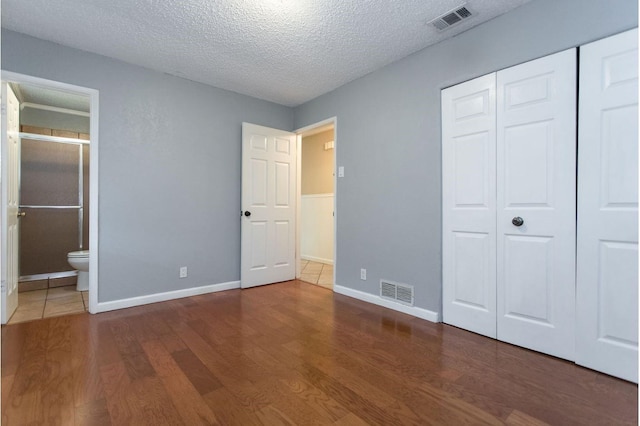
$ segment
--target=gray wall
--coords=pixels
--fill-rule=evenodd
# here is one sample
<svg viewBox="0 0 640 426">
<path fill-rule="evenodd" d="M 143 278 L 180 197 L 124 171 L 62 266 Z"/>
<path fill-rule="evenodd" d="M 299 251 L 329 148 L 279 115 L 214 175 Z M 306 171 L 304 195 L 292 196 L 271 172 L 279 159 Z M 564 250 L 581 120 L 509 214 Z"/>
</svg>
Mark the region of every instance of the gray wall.
<svg viewBox="0 0 640 426">
<path fill-rule="evenodd" d="M 99 156 L 99 302 L 108 301 L 199 286 L 239 280 L 240 257 L 241 121 L 289 130 L 294 126 L 292 109 L 131 65 L 104 57 L 3 30 L 2 35 L 2 68 L 6 70 L 100 90 Z M 188 266 L 189 278 L 178 279 L 179 266 Z"/>
<path fill-rule="evenodd" d="M 607 36 L 637 26 L 638 5 L 636 0 L 534 0 L 521 8 L 444 42 L 421 51 L 296 108 L 295 127 L 299 128 L 337 115 L 336 147 L 337 165 L 345 167 L 345 178 L 338 178 L 337 199 L 337 227 L 336 284 L 377 295 L 381 277 L 415 285 L 416 306 L 441 312 L 441 202 L 440 89 L 475 77 Z M 360 268 L 367 268 L 367 282 L 359 279 Z"/>
<path fill-rule="evenodd" d="M 376 294 L 380 277 L 416 285 L 416 306 L 441 311 L 441 226 L 440 89 L 477 76 L 584 43 L 637 26 L 637 0 L 535 0 L 525 6 L 456 37 L 390 65 L 295 109 L 295 120 L 291 109 L 7 31 L 2 30 L 2 67 L 7 70 L 98 89 L 100 93 L 100 302 L 239 279 L 241 121 L 285 129 L 299 128 L 337 115 L 337 163 L 345 168 L 345 177 L 338 180 L 337 217 L 337 284 Z M 189 278 L 178 280 L 178 267 L 189 266 Z M 359 268 L 368 268 L 368 281 L 359 281 Z"/>
<path fill-rule="evenodd" d="M 27 107 L 20 111 L 20 124 L 38 127 L 70 131 L 80 133 L 89 133 L 90 127 L 90 119 L 87 117 Z"/>
</svg>

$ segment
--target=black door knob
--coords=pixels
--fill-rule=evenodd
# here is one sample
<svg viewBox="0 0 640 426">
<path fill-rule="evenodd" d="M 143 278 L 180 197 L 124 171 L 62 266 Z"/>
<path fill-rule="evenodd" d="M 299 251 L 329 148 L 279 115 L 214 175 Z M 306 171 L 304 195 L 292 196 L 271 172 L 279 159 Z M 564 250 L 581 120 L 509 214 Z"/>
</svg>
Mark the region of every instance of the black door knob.
<svg viewBox="0 0 640 426">
<path fill-rule="evenodd" d="M 245 210 L 244 215 L 247 217 L 251 216 L 251 212 L 250 211 L 246 211 Z"/>
<path fill-rule="evenodd" d="M 524 224 L 524 220 L 520 217 L 514 217 L 512 220 L 512 224 L 518 227 L 522 226 Z"/>
</svg>

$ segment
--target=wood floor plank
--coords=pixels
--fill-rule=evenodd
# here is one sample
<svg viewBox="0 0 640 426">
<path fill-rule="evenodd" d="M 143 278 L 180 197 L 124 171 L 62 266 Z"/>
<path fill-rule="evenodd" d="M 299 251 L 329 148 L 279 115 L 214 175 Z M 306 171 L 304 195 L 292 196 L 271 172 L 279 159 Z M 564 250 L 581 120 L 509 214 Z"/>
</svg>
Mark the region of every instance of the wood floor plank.
<svg viewBox="0 0 640 426">
<path fill-rule="evenodd" d="M 7 348 L 2 350 L 1 369 L 1 373 L 3 377 L 7 375 L 14 375 L 21 362 L 24 351 L 25 337 L 26 339 L 27 333 L 24 329 L 28 326 L 23 323 L 10 328 L 6 327 L 3 328 L 2 339 L 2 348 Z"/>
<path fill-rule="evenodd" d="M 218 425 L 220 423 L 197 390 L 193 386 L 191 382 L 182 374 L 161 377 L 163 384 L 174 404 L 179 414 L 186 425 Z"/>
<path fill-rule="evenodd" d="M 92 332 L 96 334 L 96 354 L 98 367 L 117 363 L 122 361 L 122 360 L 111 329 L 111 322 L 108 318 L 114 314 L 112 313 L 106 313 L 99 316 L 90 316 L 91 328 Z"/>
<path fill-rule="evenodd" d="M 318 410 L 319 406 L 312 406 L 297 394 L 293 393 L 278 380 L 276 378 L 259 383 L 254 384 L 268 394 L 271 401 L 270 407 L 277 409 L 281 413 L 285 414 L 294 424 L 298 425 L 321 426 L 332 422 L 331 415 L 322 409 Z"/>
<path fill-rule="evenodd" d="M 548 424 L 528 415 L 517 410 L 513 410 L 513 412 L 508 416 L 506 420 L 506 424 L 510 426 L 548 426 Z"/>
<path fill-rule="evenodd" d="M 7 376 L 2 376 L 1 385 L 0 384 L 2 407 L 7 407 L 9 397 L 12 393 L 11 392 L 13 385 L 14 380 L 16 375 L 5 375 Z"/>
<path fill-rule="evenodd" d="M 347 414 L 347 415 L 335 422 L 334 421 L 334 426 L 368 426 L 369 424 L 363 420 L 352 413 Z"/>
<path fill-rule="evenodd" d="M 95 400 L 86 403 L 75 408 L 75 426 L 108 426 L 112 424 L 106 400 L 102 399 Z"/>
<path fill-rule="evenodd" d="M 301 376 L 295 379 L 279 379 L 289 390 L 293 394 L 299 397 L 321 414 L 325 414 L 328 419 L 332 421 L 336 421 L 345 417 L 350 411 L 345 407 L 307 381 Z"/>
<path fill-rule="evenodd" d="M 183 421 L 160 378 L 155 377 L 144 377 L 132 381 L 129 387 L 126 391 L 126 399 L 129 406 L 132 407 L 132 424 L 153 426 L 160 425 L 189 425 Z"/>
<path fill-rule="evenodd" d="M 10 393 L 7 397 L 2 399 L 3 403 L 2 411 L 3 415 L 3 424 L 43 424 L 45 412 L 41 409 L 42 405 L 43 391 L 47 388 L 44 386 L 46 354 L 47 341 L 49 336 L 49 325 L 51 320 L 38 321 L 12 326 L 3 326 L 3 333 L 7 328 L 19 327 L 25 335 L 24 344 L 21 349 L 19 363 Z M 7 350 L 4 344 L 1 350 Z"/>
<path fill-rule="evenodd" d="M 71 343 L 71 333 L 70 326 L 73 316 L 51 318 L 49 337 L 46 348 L 45 363 L 43 367 L 44 373 L 41 378 L 44 389 L 41 400 L 45 424 L 72 424 L 75 416 L 75 408 L 73 388 L 73 369 Z"/>
<path fill-rule="evenodd" d="M 251 411 L 246 409 L 228 389 L 223 387 L 215 390 L 203 396 L 203 398 L 218 420 L 220 424 L 227 425 L 235 425 L 258 426 L 262 425 L 258 417 Z"/>
<path fill-rule="evenodd" d="M 185 375 L 201 395 L 208 393 L 223 386 L 220 382 L 193 353 L 188 349 L 172 353 L 172 357 Z"/>
<path fill-rule="evenodd" d="M 132 329 L 132 324 L 140 322 L 135 318 L 131 321 L 113 321 L 111 324 L 111 329 L 115 343 L 117 347 L 130 379 L 135 380 L 153 376 L 155 373 L 147 358 L 141 345 Z"/>
<path fill-rule="evenodd" d="M 250 425 L 274 424 L 405 425 L 511 424 L 516 425 L 572 424 L 635 425 L 638 420 L 638 386 L 567 362 L 441 324 L 435 324 L 331 292 L 316 285 L 293 281 L 244 290 L 231 290 L 93 315 L 64 316 L 2 327 L 2 424 L 189 425 L 195 424 Z"/>
<path fill-rule="evenodd" d="M 99 335 L 97 331 L 98 327 L 96 321 L 86 321 L 75 317 L 72 326 L 72 347 L 71 347 L 74 401 L 76 407 L 86 405 L 91 407 L 93 402 L 100 401 L 105 405 L 104 392 L 100 375 L 99 364 L 98 360 L 99 354 Z"/>
<path fill-rule="evenodd" d="M 131 382 L 123 362 L 121 362 L 105 365 L 100 368 L 101 378 L 104 387 L 106 403 L 110 418 L 114 425 L 124 424 L 130 424 L 133 420 L 133 411 L 127 402 L 126 398 L 126 394 Z"/>
</svg>

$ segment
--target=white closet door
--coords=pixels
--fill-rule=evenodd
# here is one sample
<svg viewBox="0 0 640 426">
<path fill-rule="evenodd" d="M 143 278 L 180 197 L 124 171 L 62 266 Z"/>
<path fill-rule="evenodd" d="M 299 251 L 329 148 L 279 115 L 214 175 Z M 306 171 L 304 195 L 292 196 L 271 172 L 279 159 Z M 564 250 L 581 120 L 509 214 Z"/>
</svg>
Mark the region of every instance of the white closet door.
<svg viewBox="0 0 640 426">
<path fill-rule="evenodd" d="M 574 359 L 575 288 L 576 168 L 576 50 L 572 49 L 497 72 L 498 95 L 497 134 L 497 317 L 498 339 L 566 359 Z M 520 218 L 524 222 L 517 227 Z"/>
<path fill-rule="evenodd" d="M 495 73 L 442 90 L 443 138 L 442 154 L 443 158 L 443 322 L 491 337 L 496 338 L 496 294 L 495 275 L 496 253 L 495 136 Z"/>
<path fill-rule="evenodd" d="M 628 380 L 638 382 L 638 33 L 637 29 L 581 47 L 580 78 L 578 225 L 577 312 L 576 363 Z"/>
</svg>

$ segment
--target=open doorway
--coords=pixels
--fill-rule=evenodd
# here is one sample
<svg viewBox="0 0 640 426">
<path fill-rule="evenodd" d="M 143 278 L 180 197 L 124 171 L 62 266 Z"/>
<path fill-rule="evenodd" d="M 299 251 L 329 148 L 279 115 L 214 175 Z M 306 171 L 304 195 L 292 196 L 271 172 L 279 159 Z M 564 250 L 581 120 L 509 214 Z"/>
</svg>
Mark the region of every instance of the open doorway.
<svg viewBox="0 0 640 426">
<path fill-rule="evenodd" d="M 335 127 L 334 120 L 329 120 L 298 131 L 299 150 L 299 163 L 298 242 L 298 270 L 297 279 L 333 290 L 334 283 L 335 235 Z"/>
<path fill-rule="evenodd" d="M 6 109 L 6 131 L 2 139 L 3 196 L 2 251 L 2 323 L 13 323 L 53 316 L 93 311 L 97 301 L 97 271 L 90 270 L 97 265 L 97 172 L 97 97 L 97 91 L 16 74 L 2 72 L 3 105 Z"/>
</svg>

